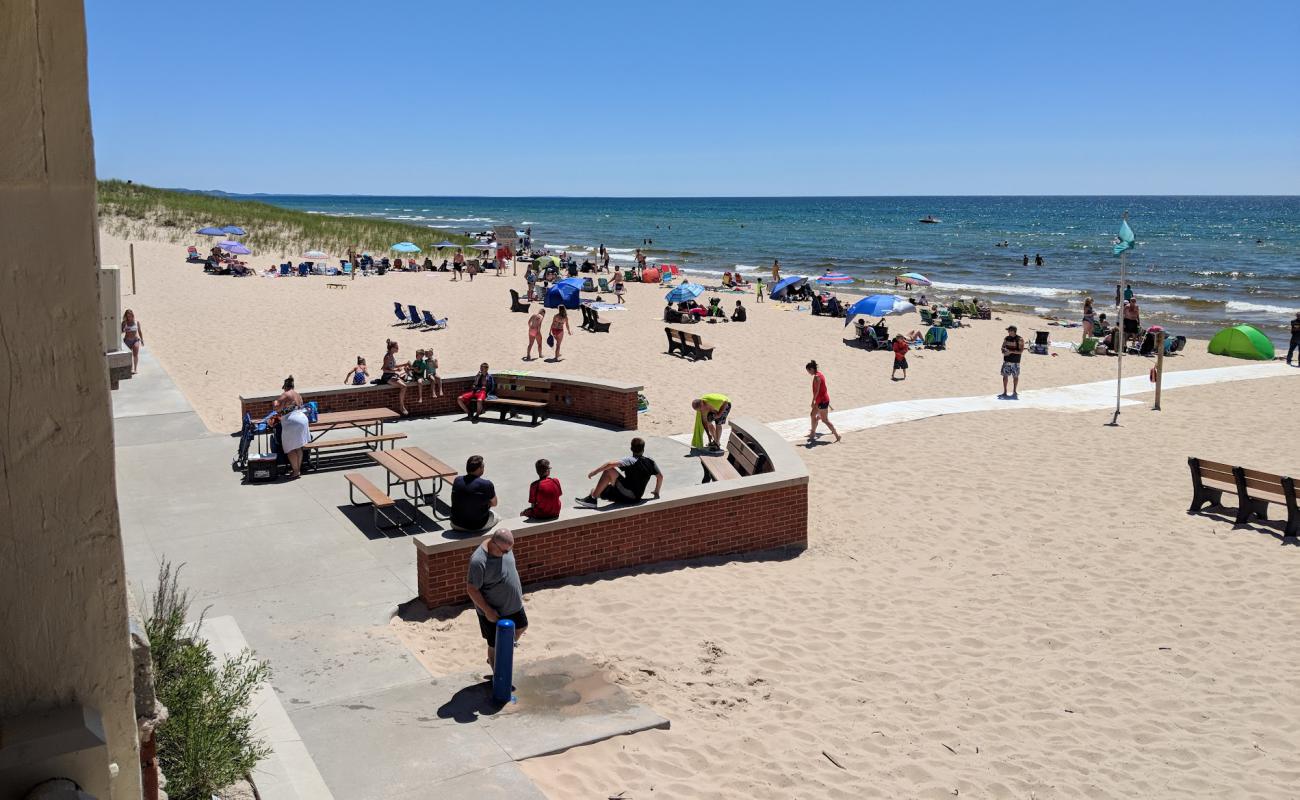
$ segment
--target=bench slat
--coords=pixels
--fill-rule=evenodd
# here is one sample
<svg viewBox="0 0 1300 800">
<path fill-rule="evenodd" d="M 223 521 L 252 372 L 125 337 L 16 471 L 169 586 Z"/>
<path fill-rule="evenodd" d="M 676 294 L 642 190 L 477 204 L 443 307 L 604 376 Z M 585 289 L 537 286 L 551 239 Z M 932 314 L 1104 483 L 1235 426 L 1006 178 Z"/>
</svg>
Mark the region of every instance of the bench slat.
<svg viewBox="0 0 1300 800">
<path fill-rule="evenodd" d="M 1233 465 L 1199 459 L 1198 462 L 1203 471 L 1207 469 L 1212 470 L 1226 472 L 1230 474 L 1233 468 Z"/>
<path fill-rule="evenodd" d="M 384 508 L 395 505 L 395 501 L 363 475 L 359 473 L 346 473 L 345 479 L 363 493 L 376 508 Z"/>
<path fill-rule="evenodd" d="M 726 480 L 739 478 L 741 475 L 729 461 L 726 456 L 702 456 L 698 456 L 702 465 L 710 474 L 716 480 Z"/>
<path fill-rule="evenodd" d="M 304 445 L 304 449 L 315 449 L 350 446 L 383 442 L 390 442 L 407 438 L 407 433 L 396 433 L 377 436 L 360 437 L 332 440 L 320 440 Z"/>
<path fill-rule="evenodd" d="M 1277 487 L 1278 492 L 1282 492 L 1282 476 L 1250 469 L 1243 469 L 1243 473 L 1247 479 L 1252 479 L 1272 484 Z"/>
</svg>

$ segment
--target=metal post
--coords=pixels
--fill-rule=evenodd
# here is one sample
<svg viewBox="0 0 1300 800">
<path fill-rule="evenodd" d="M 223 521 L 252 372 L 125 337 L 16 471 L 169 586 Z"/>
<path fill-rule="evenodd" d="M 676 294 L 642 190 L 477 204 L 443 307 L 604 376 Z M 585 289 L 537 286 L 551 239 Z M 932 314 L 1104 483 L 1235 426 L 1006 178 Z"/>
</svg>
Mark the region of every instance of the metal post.
<svg viewBox="0 0 1300 800">
<path fill-rule="evenodd" d="M 1116 321 L 1118 328 L 1116 333 L 1117 349 L 1117 370 L 1116 403 L 1114 414 L 1110 426 L 1117 426 L 1120 413 L 1122 381 L 1122 363 L 1127 344 L 1124 328 L 1124 320 L 1123 311 L 1124 307 L 1123 290 L 1126 279 L 1126 269 L 1127 251 L 1120 254 L 1120 281 L 1116 288 L 1116 298 L 1117 310 Z M 1123 215 L 1123 219 L 1127 221 L 1127 210 Z"/>
<path fill-rule="evenodd" d="M 1154 405 L 1153 410 L 1157 411 L 1161 410 L 1161 394 L 1163 371 L 1163 362 L 1165 334 L 1162 330 L 1156 334 L 1157 361 L 1156 366 L 1156 383 Z"/>
<path fill-rule="evenodd" d="M 508 619 L 499 619 L 496 626 L 495 662 L 493 666 L 492 695 L 493 700 L 499 703 L 507 703 L 511 700 L 513 685 L 512 675 L 513 669 L 513 650 L 515 642 L 515 623 Z"/>
<path fill-rule="evenodd" d="M 132 283 L 132 295 L 136 295 L 136 275 L 134 253 L 134 244 L 129 242 L 129 250 L 131 271 Z"/>
</svg>

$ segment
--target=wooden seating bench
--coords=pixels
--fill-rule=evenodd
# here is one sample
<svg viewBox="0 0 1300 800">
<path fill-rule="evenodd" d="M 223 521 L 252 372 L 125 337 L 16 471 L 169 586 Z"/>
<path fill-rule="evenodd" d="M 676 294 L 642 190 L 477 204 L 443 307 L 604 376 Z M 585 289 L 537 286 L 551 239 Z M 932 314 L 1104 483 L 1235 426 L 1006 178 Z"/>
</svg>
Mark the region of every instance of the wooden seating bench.
<svg viewBox="0 0 1300 800">
<path fill-rule="evenodd" d="M 503 421 L 507 419 L 507 415 L 513 416 L 522 413 L 531 415 L 531 424 L 536 425 L 546 416 L 549 404 L 550 392 L 550 381 L 516 376 L 498 376 L 496 396 L 484 400 L 484 407 L 499 410 Z"/>
<path fill-rule="evenodd" d="M 693 360 L 712 359 L 714 346 L 703 341 L 700 335 L 665 326 L 665 332 L 668 339 L 668 353 L 680 352 L 683 357 L 688 357 Z"/>
<path fill-rule="evenodd" d="M 393 446 L 393 442 L 407 438 L 407 434 L 403 433 L 384 434 L 337 439 L 318 439 L 303 446 L 309 468 L 314 469 L 318 463 L 321 450 L 344 448 L 363 448 L 368 450 L 383 449 L 384 445 Z"/>
<path fill-rule="evenodd" d="M 414 519 L 398 510 L 395 501 L 360 473 L 346 473 L 345 477 L 349 484 L 349 498 L 352 505 L 361 506 L 369 504 L 372 508 L 374 524 L 379 528 L 392 528 L 411 524 Z M 396 513 L 401 522 L 390 522 L 385 512 Z M 359 491 L 364 495 L 366 502 L 358 502 L 355 496 L 355 491 Z"/>
<path fill-rule="evenodd" d="M 1240 525 L 1247 523 L 1253 515 L 1268 521 L 1267 508 L 1269 503 L 1284 505 L 1288 514 L 1283 536 L 1290 537 L 1300 536 L 1300 508 L 1298 508 L 1295 481 L 1290 477 L 1189 457 L 1188 461 L 1193 483 L 1193 497 L 1188 513 L 1198 512 L 1206 505 L 1222 507 L 1223 492 L 1235 489 L 1238 499 L 1235 524 Z M 1221 486 L 1206 486 L 1207 481 Z"/>
<path fill-rule="evenodd" d="M 768 472 L 767 455 L 733 430 L 724 454 L 698 456 L 704 471 L 703 483 L 733 479 Z"/>
</svg>

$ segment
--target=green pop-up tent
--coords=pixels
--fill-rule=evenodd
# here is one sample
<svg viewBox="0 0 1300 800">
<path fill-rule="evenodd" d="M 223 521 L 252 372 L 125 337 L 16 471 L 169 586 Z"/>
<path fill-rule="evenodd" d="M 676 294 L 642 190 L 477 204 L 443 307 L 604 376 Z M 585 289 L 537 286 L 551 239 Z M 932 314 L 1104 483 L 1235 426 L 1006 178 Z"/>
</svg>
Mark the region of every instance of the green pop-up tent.
<svg viewBox="0 0 1300 800">
<path fill-rule="evenodd" d="M 1211 354 L 1224 355 L 1237 358 L 1257 360 L 1272 360 L 1275 354 L 1272 342 L 1259 330 L 1249 325 L 1242 324 L 1221 330 L 1209 341 L 1208 350 Z"/>
</svg>

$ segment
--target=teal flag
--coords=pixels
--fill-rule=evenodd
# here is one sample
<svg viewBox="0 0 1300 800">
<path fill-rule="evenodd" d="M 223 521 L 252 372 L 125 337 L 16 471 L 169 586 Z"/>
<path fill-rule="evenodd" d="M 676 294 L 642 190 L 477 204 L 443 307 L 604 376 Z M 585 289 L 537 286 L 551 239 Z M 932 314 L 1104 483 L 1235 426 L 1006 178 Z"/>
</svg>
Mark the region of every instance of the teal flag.
<svg viewBox="0 0 1300 800">
<path fill-rule="evenodd" d="M 1135 236 L 1126 219 L 1122 220 L 1120 229 L 1118 234 L 1114 241 L 1114 254 L 1117 255 L 1135 246 Z"/>
</svg>

